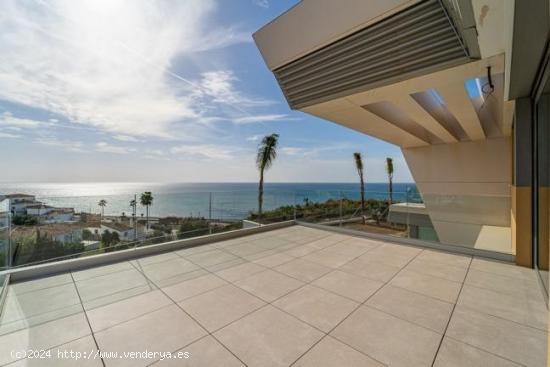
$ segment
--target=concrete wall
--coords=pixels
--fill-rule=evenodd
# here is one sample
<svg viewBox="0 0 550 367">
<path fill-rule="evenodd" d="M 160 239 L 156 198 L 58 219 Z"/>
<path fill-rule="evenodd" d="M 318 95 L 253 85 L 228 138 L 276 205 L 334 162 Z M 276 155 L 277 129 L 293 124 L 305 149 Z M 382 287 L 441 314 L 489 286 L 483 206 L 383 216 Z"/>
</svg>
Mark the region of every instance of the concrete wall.
<svg viewBox="0 0 550 367">
<path fill-rule="evenodd" d="M 512 142 L 510 137 L 503 138 L 402 149 L 403 153 L 424 201 L 432 222 L 441 242 L 448 244 L 513 253 L 510 224 L 511 220 Z"/>
</svg>

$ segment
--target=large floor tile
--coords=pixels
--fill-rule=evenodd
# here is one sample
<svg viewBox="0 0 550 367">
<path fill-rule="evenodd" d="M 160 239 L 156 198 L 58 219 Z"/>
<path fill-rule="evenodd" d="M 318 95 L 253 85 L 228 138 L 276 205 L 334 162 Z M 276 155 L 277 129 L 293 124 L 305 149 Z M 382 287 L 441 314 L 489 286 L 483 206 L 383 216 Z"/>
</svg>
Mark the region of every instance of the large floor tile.
<svg viewBox="0 0 550 367">
<path fill-rule="evenodd" d="M 326 267 L 333 268 L 337 268 L 343 265 L 357 257 L 359 255 L 352 254 L 333 251 L 333 247 L 329 247 L 319 251 L 311 253 L 301 258 L 302 259 L 313 262 L 317 263 Z"/>
<path fill-rule="evenodd" d="M 385 284 L 381 282 L 372 280 L 339 270 L 335 270 L 312 282 L 312 284 L 361 303 L 363 302 L 381 287 Z"/>
<path fill-rule="evenodd" d="M 333 245 L 343 240 L 343 238 L 331 236 L 307 242 L 307 245 L 318 249 L 323 249 Z"/>
<path fill-rule="evenodd" d="M 210 251 L 203 252 L 186 256 L 187 259 L 196 264 L 200 266 L 205 267 L 222 263 L 237 259 L 238 257 L 225 251 L 215 249 Z"/>
<path fill-rule="evenodd" d="M 152 290 L 156 288 L 143 274 L 135 269 L 131 269 L 99 276 L 81 281 L 75 283 L 81 298 L 86 308 L 86 303 L 102 298 L 104 299 L 104 302 L 97 302 L 94 306 L 113 302 L 127 297 L 126 295 L 131 296 L 136 294 L 133 291 L 137 289 L 141 293 Z"/>
<path fill-rule="evenodd" d="M 548 310 L 544 301 L 514 296 L 481 288 L 465 285 L 462 290 L 457 304 L 459 304 L 481 312 L 513 321 L 543 330 L 547 330 Z"/>
<path fill-rule="evenodd" d="M 73 282 L 71 275 L 68 273 L 36 279 L 17 283 L 10 284 L 10 291 L 15 294 L 20 295 L 24 293 L 62 285 Z"/>
<path fill-rule="evenodd" d="M 526 280 L 521 278 L 516 278 L 483 271 L 479 271 L 474 269 L 470 269 L 465 280 L 465 284 L 471 285 L 480 288 L 484 288 L 518 297 L 529 298 L 539 301 L 544 301 L 540 287 L 537 281 Z"/>
<path fill-rule="evenodd" d="M 222 286 L 228 284 L 226 281 L 212 274 L 206 274 L 175 284 L 162 288 L 163 291 L 172 299 L 177 302 L 181 301 Z"/>
<path fill-rule="evenodd" d="M 419 254 L 421 250 L 416 248 L 406 246 L 387 244 L 385 244 L 367 252 L 358 258 L 366 262 L 373 261 L 383 263 L 387 265 L 399 267 L 403 267 Z"/>
<path fill-rule="evenodd" d="M 507 276 L 518 279 L 523 279 L 529 281 L 537 281 L 536 271 L 532 269 L 515 265 L 515 264 L 499 262 L 500 261 L 478 258 L 474 258 L 470 266 L 471 269 L 493 273 L 498 275 Z"/>
<path fill-rule="evenodd" d="M 217 338 L 243 361 L 247 366 L 254 367 L 277 366 L 288 366 L 296 360 L 321 338 L 324 334 L 291 316 L 271 306 L 267 306 L 255 312 L 215 333 Z"/>
<path fill-rule="evenodd" d="M 432 276 L 419 273 L 405 269 L 396 276 L 390 283 L 392 285 L 432 297 L 446 302 L 455 303 L 461 288 L 462 284 L 458 282 L 455 282 Z"/>
<path fill-rule="evenodd" d="M 224 247 L 225 246 L 221 243 L 223 242 L 217 242 L 219 243 L 207 244 L 184 248 L 180 250 L 174 251 L 177 255 L 184 257 L 190 256 L 191 255 L 209 251 Z M 233 244 L 231 243 L 233 242 L 229 243 L 225 243 L 225 245 Z M 226 242 L 230 242 L 228 241 L 223 241 Z"/>
<path fill-rule="evenodd" d="M 241 362 L 230 352 L 225 348 L 211 336 L 207 336 L 182 349 L 175 353 L 177 356 L 179 352 L 179 358 L 175 358 L 165 359 L 157 362 L 152 365 L 156 367 L 167 366 L 182 367 L 180 366 L 193 367 L 206 367 L 215 366 L 226 367 L 244 367 L 245 365 Z M 187 352 L 187 358 L 185 355 Z"/>
<path fill-rule="evenodd" d="M 278 271 L 288 275 L 294 278 L 299 279 L 305 282 L 309 282 L 314 280 L 318 278 L 331 271 L 332 269 L 317 263 L 309 261 L 299 258 L 286 263 L 275 268 Z"/>
<path fill-rule="evenodd" d="M 432 261 L 421 259 L 416 258 L 407 265 L 406 269 L 415 271 L 416 272 L 453 281 L 458 282 L 463 282 L 466 276 L 468 269 L 464 267 L 445 264 L 440 262 Z"/>
<path fill-rule="evenodd" d="M 529 367 L 541 367 L 546 366 L 547 350 L 547 333 L 539 330 L 510 321 L 478 312 L 465 307 L 458 305 L 453 314 L 446 335 L 457 340 Z"/>
<path fill-rule="evenodd" d="M 11 351 L 39 350 L 47 350 L 91 334 L 91 332 L 83 312 L 82 313 L 49 322 L 1 336 L 0 337 L 0 366 L 19 359 Z"/>
<path fill-rule="evenodd" d="M 137 317 L 167 306 L 174 303 L 159 290 L 146 293 L 120 301 L 96 308 L 87 312 L 88 319 L 93 330 L 95 332 L 105 329 Z"/>
<path fill-rule="evenodd" d="M 507 367 L 520 367 L 520 365 L 495 355 L 452 339 L 447 337 L 445 337 L 441 345 L 433 367 Z"/>
<path fill-rule="evenodd" d="M 443 334 L 448 322 L 453 308 L 453 304 L 445 302 L 413 292 L 400 288 L 387 285 L 379 291 L 365 303 L 366 305 L 427 328 L 439 333 Z"/>
<path fill-rule="evenodd" d="M 281 253 L 294 257 L 301 257 L 313 252 L 320 250 L 318 248 L 305 244 L 307 245 L 301 245 L 285 251 Z"/>
<path fill-rule="evenodd" d="M 4 325 L 10 323 L 20 320 L 30 319 L 37 316 L 48 314 L 53 318 L 57 314 L 64 315 L 63 309 L 74 309 L 75 304 L 80 306 L 80 301 L 74 285 L 72 282 L 52 287 L 39 289 L 19 294 L 20 288 L 15 289 L 10 286 L 8 288 L 8 294 L 2 315 L 0 325 Z M 80 311 L 82 307 L 76 307 Z"/>
<path fill-rule="evenodd" d="M 358 258 L 340 267 L 340 270 L 356 275 L 368 278 L 376 281 L 385 282 L 389 281 L 393 277 L 402 269 L 395 266 L 389 265 L 379 262 L 374 261 L 370 262 L 365 261 Z"/>
<path fill-rule="evenodd" d="M 146 266 L 171 260 L 180 258 L 176 253 L 172 252 L 165 252 L 167 253 L 163 253 L 156 255 L 148 256 L 140 258 L 131 261 L 129 262 L 138 268 Z"/>
<path fill-rule="evenodd" d="M 202 328 L 178 307 L 174 305 L 163 308 L 105 330 L 95 334 L 96 339 L 102 352 L 142 352 L 146 350 L 156 352 L 173 352 L 206 335 L 206 331 Z M 105 359 L 106 366 L 146 366 L 159 358 L 123 358 L 121 359 Z"/>
<path fill-rule="evenodd" d="M 327 333 L 339 323 L 355 309 L 359 304 L 346 298 L 344 298 L 333 293 L 313 286 L 307 285 L 277 300 L 273 305 L 295 316 L 301 320 Z"/>
<path fill-rule="evenodd" d="M 384 367 L 384 365 L 329 336 L 328 336 L 323 339 L 296 362 L 293 366 L 298 367 L 333 367 L 337 366 L 348 367 Z"/>
<path fill-rule="evenodd" d="M 147 278 L 154 282 L 158 282 L 170 278 L 186 273 L 200 269 L 200 267 L 187 260 L 172 254 L 177 257 L 175 258 L 142 266 L 136 265 L 136 268 L 140 271 L 144 273 Z"/>
<path fill-rule="evenodd" d="M 74 271 L 72 272 L 72 276 L 75 281 L 81 281 L 100 276 L 118 272 L 128 270 L 134 269 L 132 265 L 127 261 L 116 263 L 113 264 L 100 266 L 82 270 Z"/>
<path fill-rule="evenodd" d="M 288 262 L 295 259 L 294 258 L 294 257 L 284 253 L 276 253 L 269 256 L 263 257 L 253 261 L 257 264 L 267 267 L 272 268 L 283 264 Z"/>
<path fill-rule="evenodd" d="M 258 253 L 265 251 L 270 249 L 262 247 L 259 242 L 253 242 L 247 242 L 242 244 L 225 247 L 224 250 L 233 254 L 234 255 L 241 257 Z"/>
<path fill-rule="evenodd" d="M 182 308 L 191 315 L 202 325 L 208 330 L 212 332 L 261 307 L 266 303 L 233 285 L 227 285 L 191 298 L 179 303 Z"/>
<path fill-rule="evenodd" d="M 266 270 L 236 282 L 235 284 L 250 293 L 251 293 L 267 302 L 271 302 L 276 299 L 302 286 L 305 283 L 277 272 L 270 270 Z"/>
<path fill-rule="evenodd" d="M 389 366 L 396 367 L 403 367 L 430 366 L 435 356 L 441 337 L 440 335 L 432 331 L 371 308 L 362 306 L 350 316 L 330 334 L 336 338 L 377 360 Z"/>
<path fill-rule="evenodd" d="M 438 263 L 465 268 L 469 268 L 468 267 L 471 261 L 471 256 L 461 255 L 448 253 L 439 251 L 429 250 L 424 250 L 417 258 L 420 260 L 437 262 Z"/>
<path fill-rule="evenodd" d="M 259 272 L 266 270 L 266 268 L 257 264 L 251 262 L 248 262 L 232 267 L 218 271 L 216 275 L 230 282 L 234 282 L 252 275 Z"/>
</svg>

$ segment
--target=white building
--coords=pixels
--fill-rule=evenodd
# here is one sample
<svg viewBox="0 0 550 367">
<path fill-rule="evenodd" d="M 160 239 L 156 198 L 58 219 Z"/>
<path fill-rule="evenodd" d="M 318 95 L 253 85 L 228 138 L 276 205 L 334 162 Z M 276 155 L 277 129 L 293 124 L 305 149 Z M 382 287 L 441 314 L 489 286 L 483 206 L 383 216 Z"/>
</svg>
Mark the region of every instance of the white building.
<svg viewBox="0 0 550 367">
<path fill-rule="evenodd" d="M 134 241 L 136 238 L 135 233 L 133 228 L 124 224 L 120 223 L 108 222 L 102 222 L 99 233 L 102 234 L 107 231 L 113 233 L 117 233 L 121 241 Z"/>
<path fill-rule="evenodd" d="M 74 208 L 54 208 L 50 211 L 44 216 L 43 223 L 60 223 L 75 222 L 74 212 Z"/>
<path fill-rule="evenodd" d="M 39 203 L 31 205 L 25 207 L 27 215 L 42 216 L 47 214 L 51 212 L 56 208 L 53 207 L 42 203 Z"/>
</svg>

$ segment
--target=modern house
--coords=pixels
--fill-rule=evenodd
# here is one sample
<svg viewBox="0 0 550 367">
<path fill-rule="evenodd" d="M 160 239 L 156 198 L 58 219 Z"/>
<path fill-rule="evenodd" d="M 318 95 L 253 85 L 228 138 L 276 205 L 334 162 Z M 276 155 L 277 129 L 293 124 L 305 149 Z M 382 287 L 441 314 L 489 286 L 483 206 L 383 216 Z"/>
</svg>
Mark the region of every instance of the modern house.
<svg viewBox="0 0 550 367">
<path fill-rule="evenodd" d="M 256 32 L 254 38 L 268 67 L 272 70 L 291 108 L 322 118 L 394 144 L 400 147 L 420 191 L 428 214 L 441 243 L 478 249 L 490 249 L 515 255 L 517 264 L 547 269 L 548 237 L 548 201 L 545 193 L 548 174 L 548 137 L 544 81 L 546 37 L 548 32 L 548 1 L 439 1 L 435 0 L 355 1 L 304 0 Z M 537 226 L 542 232 L 532 232 Z"/>
<path fill-rule="evenodd" d="M 36 204 L 30 205 L 25 207 L 27 215 L 38 216 L 46 215 L 54 210 L 54 207 L 41 203 Z"/>
<path fill-rule="evenodd" d="M 107 231 L 113 233 L 117 233 L 121 241 L 134 241 L 136 238 L 134 228 L 131 227 L 123 223 L 117 222 L 107 222 L 103 221 L 105 222 L 101 222 L 101 226 L 98 234 L 102 234 Z"/>
</svg>

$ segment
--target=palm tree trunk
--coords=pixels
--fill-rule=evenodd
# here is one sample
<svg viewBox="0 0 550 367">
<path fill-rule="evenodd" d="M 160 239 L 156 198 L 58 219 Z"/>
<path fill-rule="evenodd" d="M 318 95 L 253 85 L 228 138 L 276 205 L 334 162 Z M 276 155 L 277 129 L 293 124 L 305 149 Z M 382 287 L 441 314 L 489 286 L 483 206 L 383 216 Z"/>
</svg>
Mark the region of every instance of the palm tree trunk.
<svg viewBox="0 0 550 367">
<path fill-rule="evenodd" d="M 389 181 L 389 197 L 390 205 L 392 204 L 393 200 L 393 185 L 392 178 L 390 178 Z"/>
<path fill-rule="evenodd" d="M 258 217 L 260 218 L 262 214 L 263 200 L 263 195 L 264 175 L 264 171 L 263 168 L 260 172 L 260 177 L 258 193 Z"/>
<path fill-rule="evenodd" d="M 148 233 L 149 230 L 149 205 L 147 205 L 146 208 L 146 227 Z"/>
<path fill-rule="evenodd" d="M 361 196 L 361 212 L 362 220 L 363 224 L 366 224 L 365 215 L 364 216 L 365 206 L 365 199 L 364 184 L 364 180 L 362 176 L 361 176 L 360 180 Z"/>
</svg>

